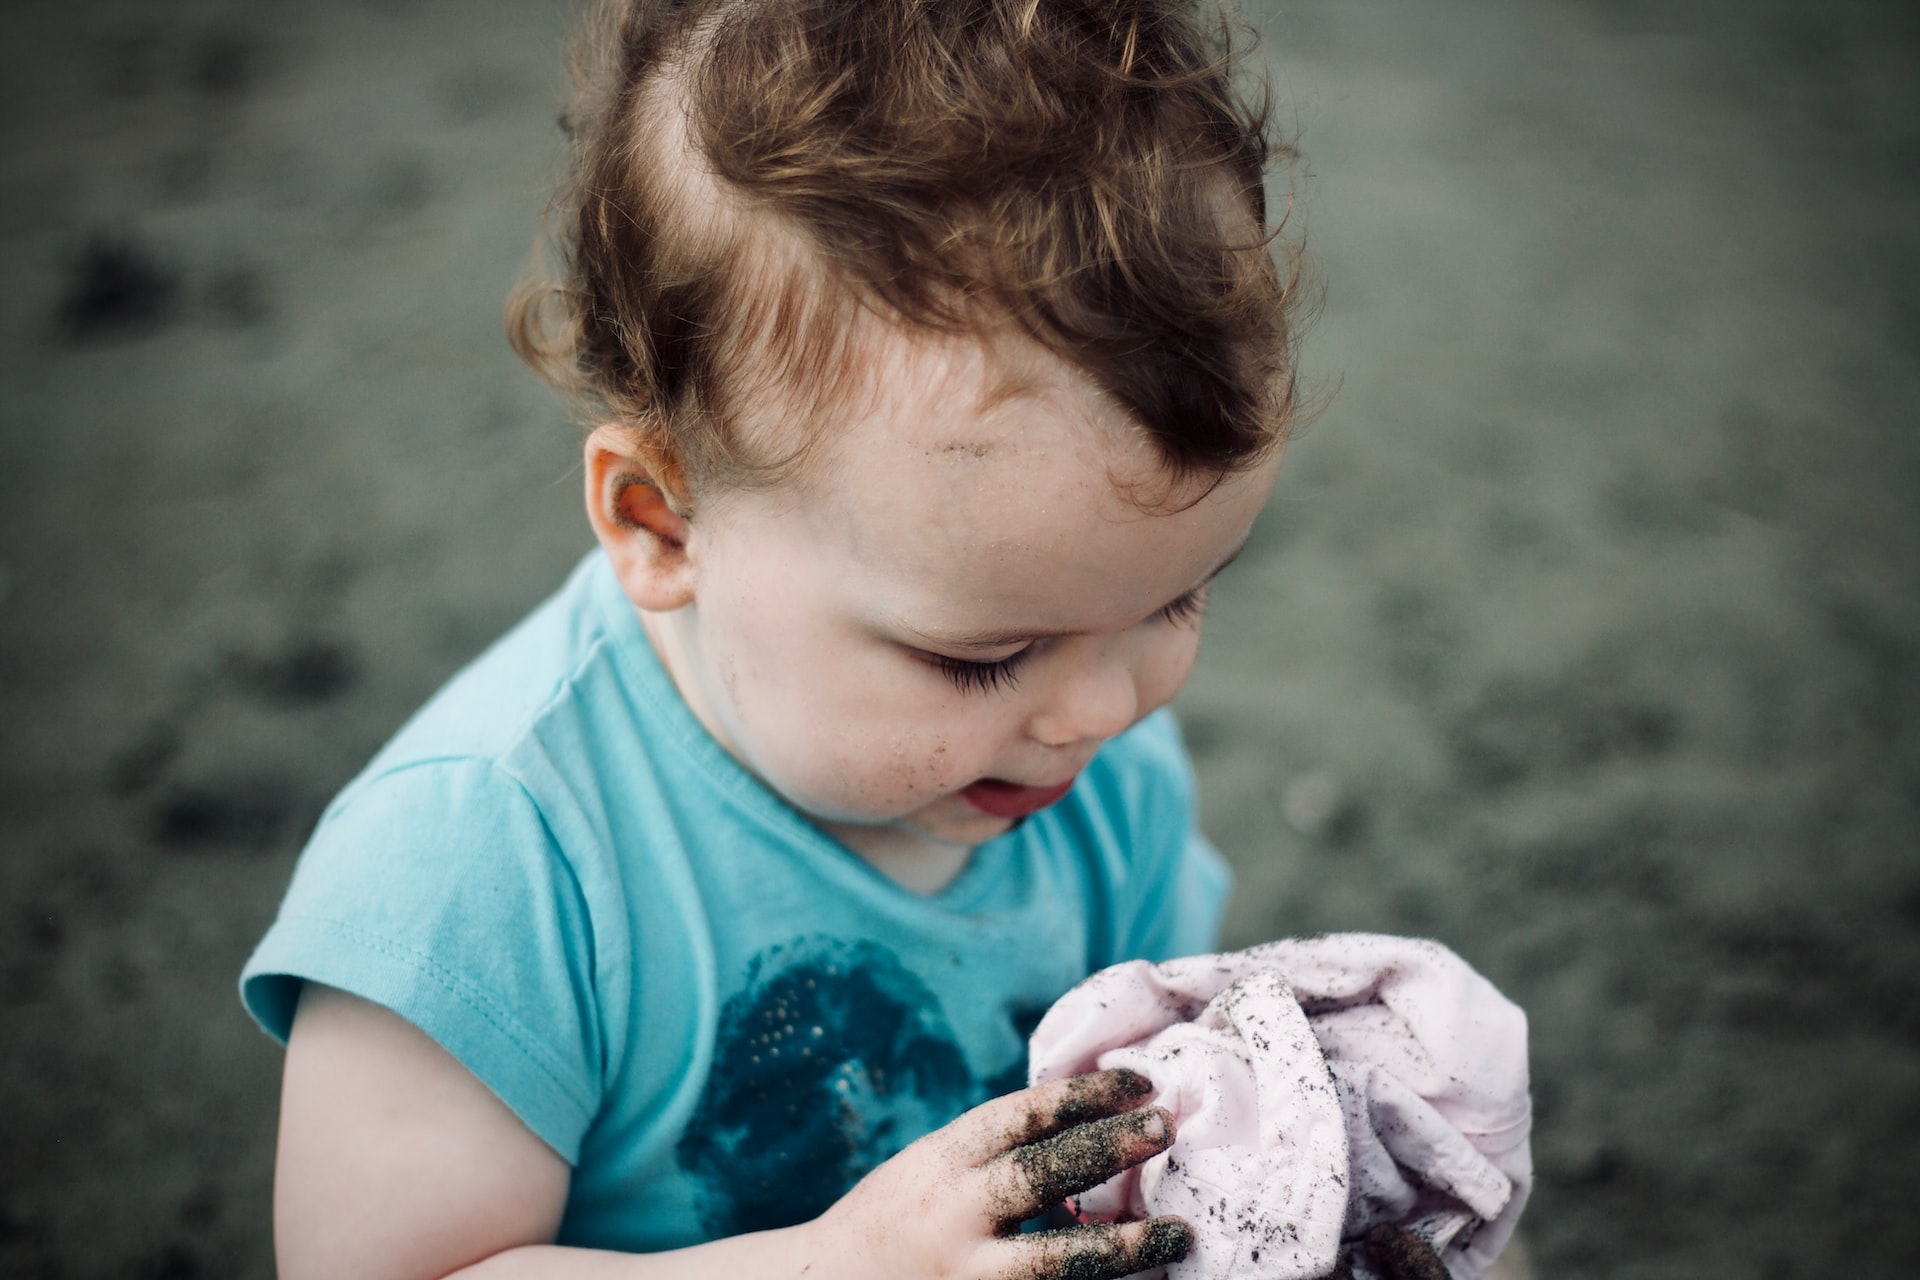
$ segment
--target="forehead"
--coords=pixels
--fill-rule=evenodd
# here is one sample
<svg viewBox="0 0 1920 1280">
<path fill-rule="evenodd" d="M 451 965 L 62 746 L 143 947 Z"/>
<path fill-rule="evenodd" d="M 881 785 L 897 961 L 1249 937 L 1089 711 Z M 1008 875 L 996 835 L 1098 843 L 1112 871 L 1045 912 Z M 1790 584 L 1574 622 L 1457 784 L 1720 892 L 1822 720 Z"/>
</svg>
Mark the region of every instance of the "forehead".
<svg viewBox="0 0 1920 1280">
<path fill-rule="evenodd" d="M 862 344 L 860 390 L 823 423 L 817 462 L 806 473 L 815 496 L 846 516 L 850 529 L 868 523 L 905 524 L 935 532 L 992 519 L 1005 529 L 1035 531 L 1041 523 L 1019 517 L 1060 508 L 1103 520 L 1136 520 L 1146 513 L 1127 493 L 1164 496 L 1171 483 L 1143 435 L 1086 376 L 1032 341 L 1017 337 L 907 334 L 892 331 Z"/>
<path fill-rule="evenodd" d="M 861 590 L 885 598 L 894 611 L 941 625 L 970 623 L 983 613 L 1015 617 L 1026 625 L 1067 629 L 1127 624 L 1194 586 L 1238 545 L 1272 482 L 1267 465 L 1211 485 L 1204 480 L 1176 484 L 1141 431 L 1086 376 L 1027 339 L 907 336 L 895 332 L 865 346 L 861 393 L 830 413 L 799 477 L 774 499 L 796 537 L 821 559 L 842 565 Z"/>
</svg>

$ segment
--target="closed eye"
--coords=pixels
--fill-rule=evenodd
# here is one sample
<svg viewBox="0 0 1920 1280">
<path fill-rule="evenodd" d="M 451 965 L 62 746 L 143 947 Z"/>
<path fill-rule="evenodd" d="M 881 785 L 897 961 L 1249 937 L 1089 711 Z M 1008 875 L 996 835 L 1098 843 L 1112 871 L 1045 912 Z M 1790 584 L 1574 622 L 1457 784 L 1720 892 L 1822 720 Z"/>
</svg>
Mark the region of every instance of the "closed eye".
<svg viewBox="0 0 1920 1280">
<path fill-rule="evenodd" d="M 933 652 L 924 652 L 924 656 L 961 692 L 984 692 L 1013 688 L 1017 683 L 1017 669 L 1031 651 L 1030 646 L 1006 657 L 991 661 L 971 661 Z"/>
<path fill-rule="evenodd" d="M 919 651 L 922 657 L 936 668 L 957 688 L 964 692 L 987 692 L 1017 687 L 1017 670 L 1034 648 L 1030 645 L 1001 659 L 986 661 L 966 660 L 931 651 Z M 1208 584 L 1204 584 L 1160 608 L 1152 619 L 1178 625 L 1194 624 L 1204 612 L 1208 595 Z"/>
<path fill-rule="evenodd" d="M 1164 606 L 1154 615 L 1155 619 L 1176 624 L 1195 623 L 1204 612 L 1208 595 L 1208 587 L 1204 584 Z"/>
</svg>

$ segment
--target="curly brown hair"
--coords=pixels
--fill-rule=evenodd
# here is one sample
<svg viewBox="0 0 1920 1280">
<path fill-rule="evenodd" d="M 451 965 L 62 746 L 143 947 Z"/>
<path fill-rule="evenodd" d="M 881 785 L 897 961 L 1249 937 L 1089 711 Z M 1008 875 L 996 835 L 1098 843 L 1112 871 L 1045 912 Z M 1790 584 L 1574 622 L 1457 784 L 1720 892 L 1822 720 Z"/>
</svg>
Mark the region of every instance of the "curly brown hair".
<svg viewBox="0 0 1920 1280">
<path fill-rule="evenodd" d="M 696 485 L 771 483 L 806 445 L 778 454 L 742 430 L 743 407 L 776 385 L 812 415 L 860 384 L 855 334 L 872 321 L 975 334 L 1024 333 L 1083 371 L 1144 430 L 1174 475 L 1222 475 L 1253 464 L 1282 440 L 1295 407 L 1290 315 L 1298 295 L 1298 253 L 1268 222 L 1263 180 L 1270 159 L 1294 153 L 1268 139 L 1268 95 L 1241 90 L 1242 42 L 1224 10 L 1191 0 L 617 0 L 603 5 L 578 48 L 576 100 L 562 120 L 572 142 L 572 176 L 553 206 L 561 270 L 524 281 L 508 304 L 509 333 L 518 352 L 593 418 L 633 428 L 664 468 Z"/>
</svg>

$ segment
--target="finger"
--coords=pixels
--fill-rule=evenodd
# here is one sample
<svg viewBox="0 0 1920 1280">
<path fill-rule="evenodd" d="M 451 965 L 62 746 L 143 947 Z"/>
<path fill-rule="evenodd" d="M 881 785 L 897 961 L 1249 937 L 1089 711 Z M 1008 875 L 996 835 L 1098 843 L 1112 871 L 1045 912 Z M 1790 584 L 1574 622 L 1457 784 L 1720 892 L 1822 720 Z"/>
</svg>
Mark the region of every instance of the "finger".
<svg viewBox="0 0 1920 1280">
<path fill-rule="evenodd" d="M 960 1161 L 974 1165 L 1080 1125 L 1135 1109 L 1153 1095 L 1154 1087 L 1144 1075 L 1122 1068 L 1086 1074 L 1043 1084 L 997 1098 L 971 1110 L 948 1126 Z"/>
<path fill-rule="evenodd" d="M 1164 1151 L 1174 1140 L 1174 1127 L 1169 1113 L 1156 1107 L 1093 1121 L 995 1158 L 981 1168 L 988 1180 L 988 1203 L 994 1221 L 1003 1226 L 1033 1217 L 1078 1192 L 1097 1186 L 1125 1169 Z"/>
<path fill-rule="evenodd" d="M 1407 1229 L 1382 1223 L 1370 1230 L 1365 1238 L 1368 1249 L 1375 1263 L 1390 1280 L 1449 1280 L 1449 1273 L 1427 1240 Z"/>
<path fill-rule="evenodd" d="M 1109 1280 L 1171 1265 L 1187 1256 L 1194 1241 L 1189 1224 L 1174 1216 L 1138 1222 L 1093 1226 L 1010 1237 L 988 1247 L 1005 1255 L 989 1273 L 997 1280 Z"/>
</svg>

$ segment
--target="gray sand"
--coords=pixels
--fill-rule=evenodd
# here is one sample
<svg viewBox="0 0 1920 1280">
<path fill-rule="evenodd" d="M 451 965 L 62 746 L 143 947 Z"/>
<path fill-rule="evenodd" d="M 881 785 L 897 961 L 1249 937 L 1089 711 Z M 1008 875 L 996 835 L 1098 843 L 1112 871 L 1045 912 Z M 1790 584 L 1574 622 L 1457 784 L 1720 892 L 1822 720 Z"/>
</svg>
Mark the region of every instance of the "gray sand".
<svg viewBox="0 0 1920 1280">
<path fill-rule="evenodd" d="M 1183 700 L 1211 831 L 1241 869 L 1229 942 L 1339 927 L 1428 934 L 1455 946 L 1528 1008 L 1534 1030 L 1541 1185 L 1525 1229 L 1542 1277 L 1891 1276 L 1913 1273 L 1920 1053 L 1920 461 L 1916 225 L 1920 198 L 1920 27 L 1904 5 L 1531 0 L 1268 5 L 1265 45 L 1305 151 L 1294 211 L 1328 295 L 1306 366 L 1329 406 L 1298 443 L 1252 550 L 1220 583 L 1204 663 Z M 266 1277 L 276 1050 L 242 1018 L 231 985 L 320 806 L 424 695 L 553 586 L 585 545 L 571 427 L 499 338 L 498 313 L 555 170 L 561 5 L 536 0 L 24 2 L 11 5 L 0 57 L 0 913 L 0 1274 L 23 1277 Z"/>
</svg>

